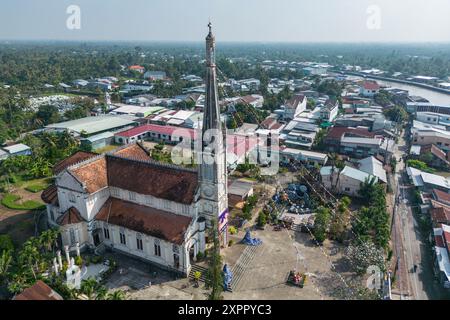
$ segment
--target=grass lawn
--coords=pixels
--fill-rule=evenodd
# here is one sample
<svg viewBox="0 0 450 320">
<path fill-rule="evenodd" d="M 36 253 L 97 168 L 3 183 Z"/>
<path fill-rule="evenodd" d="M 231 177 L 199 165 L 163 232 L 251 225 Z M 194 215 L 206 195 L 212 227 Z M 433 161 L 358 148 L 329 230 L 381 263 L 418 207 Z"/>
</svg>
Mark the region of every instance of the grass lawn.
<svg viewBox="0 0 450 320">
<path fill-rule="evenodd" d="M 41 202 L 36 201 L 32 200 L 28 200 L 23 202 L 20 201 L 21 197 L 17 195 L 11 194 L 5 194 L 2 199 L 1 202 L 4 206 L 10 209 L 17 210 L 29 210 L 44 209 L 45 205 Z"/>
</svg>

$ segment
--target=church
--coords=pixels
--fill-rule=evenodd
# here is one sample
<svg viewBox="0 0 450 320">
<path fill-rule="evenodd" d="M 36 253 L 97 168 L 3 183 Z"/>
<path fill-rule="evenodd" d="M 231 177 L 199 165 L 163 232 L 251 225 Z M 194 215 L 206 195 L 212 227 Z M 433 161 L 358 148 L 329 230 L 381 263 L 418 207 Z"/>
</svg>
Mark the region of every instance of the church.
<svg viewBox="0 0 450 320">
<path fill-rule="evenodd" d="M 55 183 L 42 193 L 42 198 L 46 203 L 49 227 L 59 227 L 63 246 L 69 246 L 69 250 L 75 250 L 78 243 L 81 248 L 97 251 L 107 248 L 156 264 L 161 267 L 184 275 L 188 275 L 197 254 L 205 251 L 208 229 L 213 227 L 215 220 L 222 247 L 227 245 L 227 222 L 228 216 L 226 153 L 224 145 L 225 130 L 221 122 L 217 87 L 215 57 L 215 39 L 209 23 L 209 32 L 206 38 L 206 100 L 203 119 L 202 138 L 211 130 L 221 133 L 214 138 L 201 142 L 200 163 L 195 169 L 162 163 L 152 160 L 149 153 L 140 144 L 131 144 L 101 155 L 81 151 L 62 161 L 54 167 Z M 203 161 L 203 157 L 207 157 L 215 161 Z"/>
</svg>

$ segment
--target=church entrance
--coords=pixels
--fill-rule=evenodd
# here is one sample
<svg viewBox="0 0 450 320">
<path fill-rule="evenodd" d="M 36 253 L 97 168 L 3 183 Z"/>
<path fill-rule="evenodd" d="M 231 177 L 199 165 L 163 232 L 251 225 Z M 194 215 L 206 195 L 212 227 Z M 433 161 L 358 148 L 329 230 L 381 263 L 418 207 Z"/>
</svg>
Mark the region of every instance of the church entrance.
<svg viewBox="0 0 450 320">
<path fill-rule="evenodd" d="M 93 232 L 93 236 L 94 246 L 97 247 L 101 242 L 100 236 L 101 230 L 102 229 L 95 229 Z"/>
</svg>

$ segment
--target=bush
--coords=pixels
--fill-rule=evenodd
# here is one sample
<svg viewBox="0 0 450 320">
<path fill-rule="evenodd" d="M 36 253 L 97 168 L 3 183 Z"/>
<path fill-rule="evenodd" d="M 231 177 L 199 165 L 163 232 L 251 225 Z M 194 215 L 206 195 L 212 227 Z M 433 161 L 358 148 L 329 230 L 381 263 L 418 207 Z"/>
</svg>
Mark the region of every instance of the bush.
<svg viewBox="0 0 450 320">
<path fill-rule="evenodd" d="M 0 253 L 4 251 L 12 251 L 14 250 L 14 246 L 11 238 L 10 235 L 4 234 L 5 235 L 0 235 Z"/>
<path fill-rule="evenodd" d="M 81 256 L 77 256 L 75 259 L 75 264 L 80 267 L 81 267 L 83 263 L 83 258 L 82 260 Z"/>
<path fill-rule="evenodd" d="M 10 209 L 17 210 L 40 210 L 45 208 L 45 205 L 39 202 L 31 200 L 26 201 L 22 203 L 18 203 L 18 202 L 21 198 L 20 196 L 11 194 L 6 194 L 1 201 L 2 205 Z"/>
<path fill-rule="evenodd" d="M 257 223 L 259 227 L 264 227 L 266 225 L 267 221 L 266 215 L 261 211 L 259 214 Z"/>
<path fill-rule="evenodd" d="M 33 193 L 37 193 L 44 190 L 45 188 L 46 190 L 46 186 L 44 185 L 38 184 L 34 184 L 36 185 L 30 185 L 25 188 L 25 190 L 26 190 Z"/>
<path fill-rule="evenodd" d="M 232 226 L 230 226 L 229 229 L 229 233 L 232 235 L 236 234 L 238 231 L 236 227 Z"/>
<path fill-rule="evenodd" d="M 100 256 L 94 256 L 90 259 L 91 263 L 96 264 L 103 262 L 103 258 Z"/>
</svg>

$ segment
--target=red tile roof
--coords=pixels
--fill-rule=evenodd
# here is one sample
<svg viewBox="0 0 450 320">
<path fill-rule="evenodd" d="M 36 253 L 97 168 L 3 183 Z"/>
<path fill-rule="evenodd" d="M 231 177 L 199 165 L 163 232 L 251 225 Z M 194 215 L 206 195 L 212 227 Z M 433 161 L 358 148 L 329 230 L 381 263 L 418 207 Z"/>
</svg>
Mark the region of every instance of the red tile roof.
<svg viewBox="0 0 450 320">
<path fill-rule="evenodd" d="M 107 163 L 107 180 L 109 185 L 131 191 L 141 194 L 154 196 L 160 198 L 184 204 L 191 204 L 194 199 L 198 184 L 197 170 L 188 169 L 172 165 L 161 164 L 151 160 L 144 161 L 122 158 L 116 156 L 106 155 Z"/>
<path fill-rule="evenodd" d="M 305 98 L 305 95 L 301 94 L 295 94 L 292 98 L 286 101 L 285 105 L 291 108 L 297 108 L 297 106 L 301 103 L 302 103 Z"/>
<path fill-rule="evenodd" d="M 142 70 L 146 69 L 142 66 L 137 65 L 136 65 L 129 66 L 129 69 L 132 70 Z"/>
<path fill-rule="evenodd" d="M 326 139 L 340 140 L 345 133 L 348 136 L 355 136 L 367 138 L 372 138 L 376 135 L 372 132 L 367 131 L 369 130 L 363 128 L 341 127 L 332 127 L 329 131 L 326 137 Z"/>
<path fill-rule="evenodd" d="M 95 160 L 87 163 L 75 168 L 69 170 L 80 182 L 84 183 L 85 188 L 89 193 L 93 193 L 103 188 L 108 186 L 107 172 L 106 163 L 106 159 L 103 157 Z"/>
<path fill-rule="evenodd" d="M 450 209 L 449 209 L 445 207 L 438 207 L 436 208 L 432 208 L 430 211 L 430 215 L 432 220 L 435 224 L 446 223 L 450 223 Z"/>
<path fill-rule="evenodd" d="M 74 207 L 71 207 L 61 216 L 57 219 L 57 223 L 61 226 L 62 226 L 79 223 L 84 222 L 85 220 L 81 215 L 79 211 Z"/>
<path fill-rule="evenodd" d="M 113 154 L 122 157 L 133 159 L 144 160 L 148 160 L 151 158 L 149 153 L 144 147 L 139 144 L 132 144 L 118 149 L 113 152 Z"/>
<path fill-rule="evenodd" d="M 422 154 L 430 152 L 432 154 L 447 164 L 449 164 L 446 157 L 446 153 L 433 144 L 430 145 L 422 146 L 420 152 Z"/>
<path fill-rule="evenodd" d="M 371 81 L 365 81 L 363 84 L 363 88 L 367 90 L 379 90 L 380 88 L 380 87 L 377 82 Z"/>
<path fill-rule="evenodd" d="M 59 205 L 58 198 L 57 188 L 55 185 L 51 185 L 41 193 L 41 198 L 45 203 L 54 205 L 58 206 Z"/>
<path fill-rule="evenodd" d="M 56 175 L 63 171 L 65 169 L 75 164 L 97 156 L 98 154 L 90 152 L 80 151 L 78 151 L 69 157 L 57 163 L 53 168 L 53 173 Z"/>
<path fill-rule="evenodd" d="M 109 198 L 104 204 L 97 215 L 96 220 L 104 221 L 110 224 L 120 226 L 174 243 L 181 245 L 184 241 L 186 232 L 192 220 L 192 218 L 145 206 L 113 198 Z"/>
<path fill-rule="evenodd" d="M 443 191 L 437 189 L 433 189 L 433 195 L 436 200 L 447 204 L 450 204 L 450 194 Z"/>
<path fill-rule="evenodd" d="M 41 280 L 38 280 L 34 285 L 26 289 L 21 293 L 15 296 L 12 300 L 64 300 L 61 296 Z"/>
</svg>

